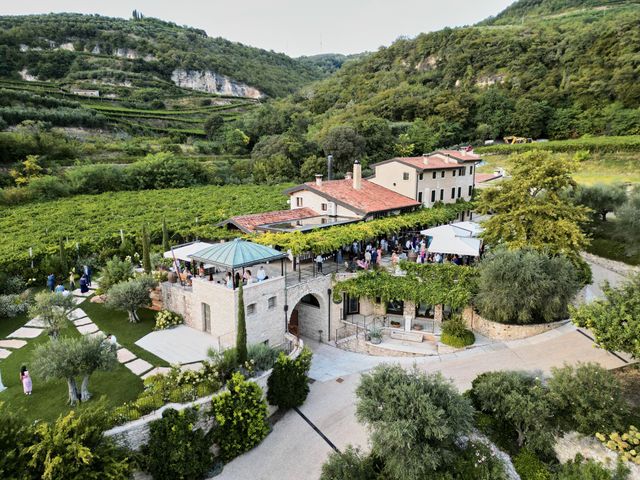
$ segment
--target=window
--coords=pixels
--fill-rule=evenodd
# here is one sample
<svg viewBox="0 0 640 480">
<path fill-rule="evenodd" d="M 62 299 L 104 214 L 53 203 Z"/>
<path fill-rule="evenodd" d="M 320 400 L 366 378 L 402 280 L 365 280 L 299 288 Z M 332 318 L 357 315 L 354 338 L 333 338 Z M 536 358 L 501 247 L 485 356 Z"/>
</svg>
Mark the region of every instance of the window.
<svg viewBox="0 0 640 480">
<path fill-rule="evenodd" d="M 296 206 L 298 207 L 302 207 L 303 205 L 303 198 L 301 197 L 296 197 Z"/>
<path fill-rule="evenodd" d="M 463 166 L 462 168 L 460 168 L 459 174 L 460 176 L 464 176 L 466 174 L 466 170 Z"/>
<path fill-rule="evenodd" d="M 404 172 L 403 175 L 403 180 L 409 180 L 409 174 L 408 172 Z"/>
<path fill-rule="evenodd" d="M 418 192 L 418 197 L 417 201 L 421 203 L 422 202 L 422 198 L 423 196 L 422 192 Z"/>
<path fill-rule="evenodd" d="M 454 186 L 451 190 L 451 199 L 455 199 L 455 195 L 456 189 Z"/>
<path fill-rule="evenodd" d="M 436 190 L 432 190 L 431 193 L 431 202 L 433 203 L 435 202 L 436 194 Z"/>
<path fill-rule="evenodd" d="M 210 307 L 211 306 L 206 303 L 202 303 L 202 312 L 203 326 L 203 330 L 206 332 L 211 333 L 211 312 Z"/>
<path fill-rule="evenodd" d="M 445 173 L 444 169 L 441 173 L 441 178 L 444 178 L 445 177 Z"/>
<path fill-rule="evenodd" d="M 433 179 L 435 179 L 437 174 L 437 172 L 435 171 L 433 171 L 432 176 Z"/>
<path fill-rule="evenodd" d="M 469 174 L 471 175 L 473 172 L 473 166 L 470 166 L 469 169 Z"/>
<path fill-rule="evenodd" d="M 472 196 L 473 188 L 473 186 L 471 185 L 469 185 L 468 190 L 468 195 L 471 196 Z"/>
<path fill-rule="evenodd" d="M 323 211 L 327 211 L 327 203 L 322 203 L 321 206 L 321 210 Z"/>
<path fill-rule="evenodd" d="M 247 305 L 246 309 L 248 315 L 253 314 L 256 312 L 256 304 L 254 303 Z"/>
<path fill-rule="evenodd" d="M 458 187 L 458 190 L 457 195 L 459 199 L 461 196 L 461 187 Z"/>
<path fill-rule="evenodd" d="M 443 201 L 444 197 L 444 189 L 441 189 L 440 192 L 440 201 Z"/>
<path fill-rule="evenodd" d="M 456 176 L 456 171 L 458 171 L 454 169 L 452 172 L 452 176 L 456 177 L 454 176 Z"/>
<path fill-rule="evenodd" d="M 275 296 L 268 298 L 268 309 L 273 309 L 276 307 L 276 303 L 277 299 Z"/>
<path fill-rule="evenodd" d="M 312 306 L 319 308 L 320 308 L 320 305 L 318 299 L 312 294 L 308 294 L 301 298 L 300 303 L 307 305 Z"/>
<path fill-rule="evenodd" d="M 423 180 L 423 173 L 420 173 L 419 178 L 421 180 Z"/>
</svg>

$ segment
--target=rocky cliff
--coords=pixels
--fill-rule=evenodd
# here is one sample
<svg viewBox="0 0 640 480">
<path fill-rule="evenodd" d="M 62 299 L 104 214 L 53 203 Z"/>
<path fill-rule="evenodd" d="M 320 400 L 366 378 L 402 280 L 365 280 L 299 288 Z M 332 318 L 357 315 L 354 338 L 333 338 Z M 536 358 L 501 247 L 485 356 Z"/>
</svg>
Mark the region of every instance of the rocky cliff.
<svg viewBox="0 0 640 480">
<path fill-rule="evenodd" d="M 262 92 L 255 88 L 239 82 L 237 82 L 227 76 L 218 74 L 209 70 L 200 71 L 198 70 L 191 70 L 177 69 L 172 72 L 171 79 L 177 86 L 184 88 L 216 94 L 259 99 L 265 95 Z"/>
</svg>

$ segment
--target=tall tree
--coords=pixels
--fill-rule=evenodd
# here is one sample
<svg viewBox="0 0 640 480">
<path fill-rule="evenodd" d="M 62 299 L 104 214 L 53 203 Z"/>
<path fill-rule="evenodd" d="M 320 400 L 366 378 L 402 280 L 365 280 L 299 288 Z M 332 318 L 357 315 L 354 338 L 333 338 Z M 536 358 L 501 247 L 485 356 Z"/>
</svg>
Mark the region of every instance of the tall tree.
<svg viewBox="0 0 640 480">
<path fill-rule="evenodd" d="M 458 393 L 453 385 L 440 374 L 426 374 L 415 369 L 409 373 L 398 365 L 382 365 L 375 368 L 372 373 L 364 374 L 356 391 L 358 399 L 356 417 L 371 429 L 372 453 L 383 460 L 385 477 L 400 480 L 411 480 L 419 478 L 427 478 L 438 469 L 450 464 L 455 458 L 458 448 L 456 444 L 460 437 L 471 431 L 473 420 L 473 408 L 469 400 Z"/>
<path fill-rule="evenodd" d="M 640 274 L 636 274 L 617 288 L 612 288 L 606 281 L 603 287 L 605 299 L 595 301 L 572 310 L 572 320 L 578 326 L 588 328 L 593 334 L 598 345 L 607 350 L 627 352 L 636 358 L 640 358 L 640 303 Z"/>
<path fill-rule="evenodd" d="M 240 365 L 244 365 L 248 358 L 247 345 L 247 338 L 246 321 L 245 308 L 243 296 L 243 286 L 241 282 L 238 287 L 238 318 L 236 342 L 236 346 L 237 360 Z"/>
<path fill-rule="evenodd" d="M 577 160 L 551 154 L 547 151 L 533 151 L 518 156 L 513 160 L 512 178 L 504 181 L 494 188 L 486 190 L 481 195 L 477 210 L 484 214 L 494 214 L 482 224 L 485 229 L 483 236 L 485 242 L 494 245 L 502 244 L 511 249 L 529 247 L 554 254 L 561 253 L 574 257 L 587 245 L 588 241 L 579 224 L 587 222 L 589 210 L 585 207 L 567 202 L 565 194 L 567 189 L 573 189 L 576 185 L 571 176 L 577 168 Z"/>
<path fill-rule="evenodd" d="M 599 218 L 603 222 L 607 220 L 607 214 L 614 211 L 623 204 L 627 198 L 624 185 L 613 185 L 597 184 L 592 186 L 580 186 L 576 191 L 576 202 L 591 209 Z"/>
<path fill-rule="evenodd" d="M 115 346 L 109 342 L 105 342 L 101 336 L 84 336 L 80 342 L 79 369 L 79 373 L 82 377 L 80 396 L 80 401 L 85 402 L 92 398 L 88 388 L 90 376 L 96 371 L 106 371 L 114 369 L 118 363 Z"/>
<path fill-rule="evenodd" d="M 616 217 L 618 221 L 616 227 L 615 236 L 625 243 L 625 249 L 628 254 L 632 255 L 640 251 L 640 188 L 636 187 L 635 191 L 628 198 L 627 202 L 616 210 Z"/>
<path fill-rule="evenodd" d="M 68 403 L 72 406 L 76 405 L 79 399 L 76 377 L 80 374 L 80 360 L 81 356 L 80 345 L 77 338 L 67 337 L 61 338 L 56 341 L 38 345 L 35 350 L 33 356 L 33 368 L 35 373 L 45 380 L 59 379 L 63 379 L 67 381 L 68 389 Z"/>
<path fill-rule="evenodd" d="M 146 224 L 143 224 L 141 237 L 142 235 L 143 263 L 143 269 L 146 274 L 150 274 L 152 269 L 151 263 L 150 252 L 150 239 L 147 226 Z"/>
<path fill-rule="evenodd" d="M 169 235 L 166 220 L 166 218 L 163 218 L 162 229 L 162 241 L 163 251 L 166 252 L 170 250 Z"/>
<path fill-rule="evenodd" d="M 321 143 L 321 145 L 326 155 L 333 155 L 335 162 L 334 167 L 337 171 L 344 172 L 350 169 L 352 163 L 356 160 L 361 160 L 365 152 L 366 142 L 364 138 L 359 134 L 350 126 L 342 125 L 334 127 L 326 134 Z"/>
<path fill-rule="evenodd" d="M 61 273 L 64 276 L 68 275 L 69 273 L 68 263 L 66 254 L 64 246 L 64 240 L 61 236 L 59 239 L 59 257 Z"/>
</svg>

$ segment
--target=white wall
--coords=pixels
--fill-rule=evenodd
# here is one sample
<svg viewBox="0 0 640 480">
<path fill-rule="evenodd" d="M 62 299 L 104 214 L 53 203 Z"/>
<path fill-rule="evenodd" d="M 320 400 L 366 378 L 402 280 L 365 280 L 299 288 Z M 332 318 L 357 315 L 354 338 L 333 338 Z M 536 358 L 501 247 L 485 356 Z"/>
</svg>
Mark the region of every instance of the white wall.
<svg viewBox="0 0 640 480">
<path fill-rule="evenodd" d="M 291 209 L 306 207 L 310 208 L 317 212 L 320 215 L 329 213 L 322 210 L 322 204 L 331 202 L 332 201 L 314 192 L 305 190 L 301 190 L 290 195 L 290 205 Z M 361 215 L 340 205 L 336 205 L 335 216 L 357 217 L 361 217 Z M 296 199 L 298 198 L 302 198 L 302 205 L 298 207 Z"/>
<path fill-rule="evenodd" d="M 413 199 L 417 199 L 416 194 L 416 184 L 417 172 L 414 168 L 399 162 L 389 162 L 375 167 L 375 177 L 370 179 L 370 181 L 403 195 Z M 404 180 L 404 173 L 408 174 L 408 179 Z"/>
</svg>

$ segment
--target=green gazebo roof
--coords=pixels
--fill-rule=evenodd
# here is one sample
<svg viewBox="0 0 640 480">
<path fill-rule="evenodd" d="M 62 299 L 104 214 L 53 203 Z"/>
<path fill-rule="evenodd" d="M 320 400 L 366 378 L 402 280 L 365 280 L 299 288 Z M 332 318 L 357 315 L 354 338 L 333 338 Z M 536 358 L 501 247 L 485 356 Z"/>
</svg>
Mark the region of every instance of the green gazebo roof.
<svg viewBox="0 0 640 480">
<path fill-rule="evenodd" d="M 261 245 L 238 238 L 232 241 L 216 244 L 188 256 L 196 261 L 214 265 L 220 267 L 230 269 L 236 269 L 285 258 L 288 256 L 272 248 Z"/>
</svg>

